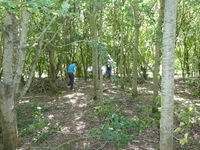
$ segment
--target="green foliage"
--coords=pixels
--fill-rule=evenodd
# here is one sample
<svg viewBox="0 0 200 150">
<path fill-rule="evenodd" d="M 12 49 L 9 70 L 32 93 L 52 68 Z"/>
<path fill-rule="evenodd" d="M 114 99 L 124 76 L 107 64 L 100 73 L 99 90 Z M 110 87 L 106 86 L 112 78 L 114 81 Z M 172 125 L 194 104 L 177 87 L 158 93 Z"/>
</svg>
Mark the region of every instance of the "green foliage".
<svg viewBox="0 0 200 150">
<path fill-rule="evenodd" d="M 161 107 L 161 96 L 157 96 L 154 101 L 154 103 L 157 107 Z"/>
<path fill-rule="evenodd" d="M 41 13 L 43 13 L 43 15 L 47 15 L 51 14 L 58 15 L 69 15 L 69 13 L 67 13 L 70 6 L 66 1 L 65 1 L 60 4 L 59 4 L 57 0 L 30 0 L 32 1 L 22 2 L 16 2 L 12 1 L 0 2 L 0 6 L 1 6 L 7 9 L 11 10 L 15 8 L 27 8 L 28 11 L 34 14 Z M 18 9 L 14 10 L 17 11 L 17 10 Z"/>
<path fill-rule="evenodd" d="M 101 105 L 94 107 L 94 111 L 97 116 L 101 117 L 106 118 L 112 114 L 114 113 L 121 114 L 124 112 L 122 109 L 115 109 L 111 103 L 110 99 L 106 99 L 108 100 L 104 100 L 102 105 Z"/>
<path fill-rule="evenodd" d="M 110 114 L 105 120 L 105 123 L 98 129 L 93 130 L 92 133 L 93 134 L 100 137 L 98 138 L 107 141 L 112 141 L 117 149 L 127 145 L 129 141 L 131 141 L 133 138 L 134 137 L 129 134 L 130 131 L 135 132 L 139 134 L 145 127 L 143 123 L 139 118 L 135 118 L 131 120 L 128 119 L 123 116 L 122 114 L 118 113 L 112 113 L 114 114 Z"/>
<path fill-rule="evenodd" d="M 42 104 L 32 105 L 28 103 L 21 106 L 18 106 L 17 109 L 18 116 L 22 117 L 23 118 L 28 118 L 30 119 L 18 120 L 19 134 L 21 136 L 27 136 L 31 134 L 33 134 L 33 136 L 32 140 L 35 142 L 39 142 L 50 136 L 48 135 L 55 131 L 59 131 L 60 130 L 60 126 L 59 124 L 53 125 L 49 123 L 47 123 L 45 118 L 42 113 L 43 109 L 42 107 L 45 106 Z M 30 116 L 31 114 L 31 118 Z"/>
<path fill-rule="evenodd" d="M 119 85 L 120 81 L 120 78 L 119 77 L 115 75 L 114 77 L 114 75 L 112 76 L 111 77 L 112 84 L 117 85 L 115 86 Z"/>
<path fill-rule="evenodd" d="M 189 78 L 189 80 L 187 80 L 187 83 L 190 88 L 192 88 L 192 95 L 199 96 L 200 96 L 200 82 L 199 78 Z"/>
<path fill-rule="evenodd" d="M 136 106 L 135 110 L 138 112 L 142 112 L 144 108 L 142 105 L 136 104 Z"/>
<path fill-rule="evenodd" d="M 3 6 L 5 8 L 16 8 L 17 7 L 17 3 L 13 1 L 8 1 L 6 2 L 0 2 L 0 6 Z"/>
<path fill-rule="evenodd" d="M 106 44 L 98 41 L 89 41 L 88 44 L 89 46 L 97 49 L 98 50 L 102 50 L 106 49 Z"/>
<path fill-rule="evenodd" d="M 104 120 L 104 123 L 98 128 L 94 128 L 91 132 L 92 135 L 99 138 L 96 139 L 107 141 L 113 142 L 113 143 L 116 148 L 120 148 L 127 145 L 129 141 L 131 141 L 133 138 L 134 137 L 130 135 L 130 132 L 134 132 L 138 134 L 142 132 L 146 127 L 143 121 L 142 122 L 139 118 L 135 117 L 133 119 L 129 119 L 127 118 L 123 115 L 124 113 L 123 109 L 117 109 L 112 106 L 111 101 L 107 100 L 103 102 L 103 105 L 95 107 L 95 114 L 100 117 L 102 118 L 103 116 Z"/>
<path fill-rule="evenodd" d="M 179 126 L 174 130 L 175 134 L 180 137 L 179 140 L 180 144 L 183 145 L 187 144 L 189 141 L 188 137 L 190 133 L 190 129 L 196 124 L 200 123 L 200 121 L 198 117 L 199 113 L 199 112 L 196 108 L 194 104 L 190 104 L 189 106 L 183 106 L 176 108 L 176 109 L 175 113 L 179 120 L 178 119 L 179 123 Z"/>
</svg>

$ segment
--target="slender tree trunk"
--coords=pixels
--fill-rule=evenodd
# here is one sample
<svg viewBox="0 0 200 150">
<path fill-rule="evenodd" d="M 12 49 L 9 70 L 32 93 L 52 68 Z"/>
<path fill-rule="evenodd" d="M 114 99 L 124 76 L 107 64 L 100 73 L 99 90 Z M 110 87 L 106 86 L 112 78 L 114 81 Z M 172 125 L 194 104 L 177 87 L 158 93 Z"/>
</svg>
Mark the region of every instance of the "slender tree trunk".
<svg viewBox="0 0 200 150">
<path fill-rule="evenodd" d="M 49 80 L 52 92 L 57 93 L 58 89 L 56 86 L 56 72 L 55 57 L 55 52 L 53 48 L 51 47 L 50 46 L 49 53 Z"/>
<path fill-rule="evenodd" d="M 35 69 L 38 61 L 41 50 L 41 48 L 38 48 L 36 52 L 36 55 L 32 63 L 30 71 L 28 76 L 28 80 L 27 80 L 25 85 L 21 91 L 20 93 L 20 97 L 23 97 L 27 92 L 29 88 L 32 81 L 32 79 L 35 73 Z"/>
<path fill-rule="evenodd" d="M 19 88 L 21 81 L 21 76 L 23 72 L 24 65 L 26 53 L 26 49 L 27 37 L 28 29 L 29 17 L 30 15 L 28 11 L 24 10 L 23 15 L 22 24 L 21 22 L 22 29 L 21 33 L 20 42 L 19 48 L 17 56 L 18 56 L 17 59 L 17 63 L 15 75 L 14 80 L 15 92 L 17 98 L 19 95 Z"/>
<path fill-rule="evenodd" d="M 163 45 L 162 62 L 162 79 L 161 90 L 162 95 L 161 110 L 160 131 L 160 150 L 172 150 L 173 148 L 173 126 L 174 100 L 174 57 L 176 30 L 176 25 L 177 5 L 177 0 L 165 0 L 164 21 Z"/>
<path fill-rule="evenodd" d="M 2 76 L 3 70 L 2 66 L 3 58 L 3 37 L 1 31 L 0 34 L 0 81 Z M 1 44 L 2 42 L 2 46 Z"/>
<path fill-rule="evenodd" d="M 163 34 L 162 29 L 164 13 L 164 0 L 158 0 L 159 2 L 159 10 L 158 14 L 159 12 L 158 22 L 156 28 L 156 35 L 155 52 L 155 59 L 154 63 L 153 80 L 154 86 L 153 90 L 154 94 L 153 99 L 154 101 L 158 95 L 160 81 L 159 80 L 160 61 L 161 50 L 162 46 L 162 36 Z M 154 105 L 155 107 L 155 102 Z"/>
<path fill-rule="evenodd" d="M 83 66 L 84 78 L 85 82 L 87 79 L 87 69 L 84 57 L 83 50 L 82 46 L 80 46 L 81 54 L 81 58 Z"/>
<path fill-rule="evenodd" d="M 190 75 L 190 71 L 189 62 L 189 54 L 187 46 L 187 42 L 186 44 L 187 40 L 185 36 L 184 40 L 183 44 L 184 42 L 183 46 L 184 44 L 184 58 L 183 63 L 184 61 L 184 67 L 186 71 L 187 77 L 191 76 Z"/>
<path fill-rule="evenodd" d="M 98 99 L 99 97 L 98 93 L 99 89 L 99 74 L 98 59 L 98 51 L 96 47 L 92 47 L 92 65 L 93 69 L 92 67 L 93 73 L 93 83 L 94 89 L 93 87 L 94 92 L 93 90 L 94 95 L 94 99 Z M 92 8 L 94 9 L 90 17 L 91 23 L 92 41 L 93 39 L 96 43 L 97 39 L 97 29 L 96 20 L 97 22 L 96 8 Z"/>
<path fill-rule="evenodd" d="M 137 96 L 137 83 L 138 73 L 137 69 L 138 63 L 138 53 L 139 37 L 139 31 L 140 27 L 139 20 L 139 15 L 138 4 L 136 4 L 133 6 L 134 16 L 135 23 L 134 27 L 135 25 L 134 36 L 134 44 L 133 53 L 134 53 L 133 57 L 134 55 L 133 60 L 133 70 L 132 85 L 132 95 L 133 97 Z"/>
<path fill-rule="evenodd" d="M 99 96 L 99 100 L 102 100 L 103 98 L 103 83 L 102 85 L 103 81 L 102 66 L 102 49 L 100 49 L 98 53 L 100 54 L 98 54 L 99 58 L 99 71 L 100 69 L 99 74 L 99 93 L 98 91 Z M 100 22 L 99 37 L 99 41 L 102 42 L 103 30 L 103 4 L 101 0 L 100 2 Z"/>
<path fill-rule="evenodd" d="M 123 73 L 125 69 L 124 62 L 124 42 L 123 44 L 124 40 L 124 30 L 123 21 L 124 23 L 123 18 L 124 20 L 123 13 L 121 17 L 120 30 L 120 48 L 119 59 L 120 57 L 119 62 L 119 66 L 120 80 L 120 85 L 123 90 L 124 88 L 124 78 Z"/>
</svg>

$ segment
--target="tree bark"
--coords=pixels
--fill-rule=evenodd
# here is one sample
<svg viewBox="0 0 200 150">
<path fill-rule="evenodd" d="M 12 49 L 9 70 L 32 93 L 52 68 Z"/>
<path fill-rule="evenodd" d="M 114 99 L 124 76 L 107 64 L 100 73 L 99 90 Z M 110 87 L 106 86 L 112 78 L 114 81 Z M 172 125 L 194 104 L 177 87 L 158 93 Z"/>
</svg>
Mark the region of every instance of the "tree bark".
<svg viewBox="0 0 200 150">
<path fill-rule="evenodd" d="M 102 66 L 102 49 L 100 49 L 98 53 L 99 59 L 98 58 L 99 64 L 98 62 L 99 66 L 98 66 L 100 71 L 99 72 L 99 93 L 98 91 L 99 96 L 99 100 L 102 100 L 103 98 L 103 84 L 102 86 L 103 81 Z M 100 2 L 100 22 L 99 37 L 99 41 L 102 42 L 103 30 L 103 4 L 101 0 Z"/>
<path fill-rule="evenodd" d="M 3 38 L 1 31 L 0 33 L 0 81 L 2 76 L 3 71 L 2 67 L 3 57 L 3 44 L 1 46 L 1 43 L 3 43 Z"/>
<path fill-rule="evenodd" d="M 158 0 L 159 2 L 159 10 L 158 15 L 159 13 L 158 22 L 156 28 L 156 35 L 155 52 L 155 59 L 154 63 L 153 78 L 154 87 L 153 90 L 154 94 L 153 98 L 154 102 L 157 96 L 158 96 L 160 80 L 159 79 L 160 62 L 161 51 L 162 45 L 162 34 L 163 36 L 162 27 L 163 23 L 164 9 L 164 0 Z M 154 105 L 155 107 L 155 102 Z"/>
<path fill-rule="evenodd" d="M 133 60 L 133 70 L 132 85 L 132 95 L 133 97 L 137 96 L 137 83 L 138 73 L 137 69 L 138 63 L 138 54 L 139 38 L 139 32 L 140 26 L 139 19 L 138 4 L 135 4 L 133 7 L 134 15 L 135 25 L 134 23 L 135 28 L 134 33 L 134 42 L 133 51 L 134 55 Z"/>
<path fill-rule="evenodd" d="M 58 91 L 58 89 L 56 85 L 56 72 L 55 57 L 55 51 L 54 49 L 50 47 L 49 52 L 49 80 L 52 92 L 57 93 Z"/>
<path fill-rule="evenodd" d="M 29 17 L 30 15 L 28 11 L 24 10 L 23 13 L 23 17 L 21 25 L 22 27 L 21 35 L 20 39 L 20 43 L 18 52 L 17 56 L 18 56 L 16 60 L 17 60 L 17 64 L 16 68 L 17 68 L 15 73 L 14 82 L 15 94 L 17 98 L 19 95 L 19 88 L 21 80 L 21 74 L 22 76 L 25 61 L 26 51 L 27 38 L 28 28 Z"/>
<path fill-rule="evenodd" d="M 176 25 L 177 5 L 177 0 L 165 0 L 164 21 L 163 45 L 162 62 L 162 74 L 161 91 L 162 95 L 161 110 L 160 131 L 160 150 L 172 150 L 173 148 L 173 127 L 174 99 L 174 57 L 176 30 Z"/>
<path fill-rule="evenodd" d="M 2 134 L 3 138 L 2 142 L 5 150 L 15 150 L 18 144 L 18 140 L 17 125 L 15 107 L 14 96 L 14 92 L 13 71 L 13 64 L 14 42 L 14 28 L 13 26 L 15 26 L 14 22 L 14 18 L 15 20 L 14 14 L 7 12 L 5 14 L 4 20 L 5 30 L 3 31 L 4 41 L 4 46 L 3 65 L 3 70 L 2 83 L 0 83 L 0 106 L 1 114 Z"/>
<path fill-rule="evenodd" d="M 123 73 L 125 69 L 124 64 L 124 55 L 123 57 L 124 53 L 124 42 L 123 44 L 124 40 L 123 42 L 124 38 L 124 28 L 123 24 L 124 20 L 123 20 L 124 18 L 122 13 L 120 27 L 120 36 L 119 34 L 120 41 L 119 58 L 120 58 L 119 61 L 119 67 L 120 81 L 120 85 L 123 90 L 125 86 L 124 83 L 124 78 Z"/>
<path fill-rule="evenodd" d="M 94 90 L 93 88 L 94 98 L 95 100 L 99 99 L 98 90 L 99 92 L 99 75 L 98 60 L 98 51 L 96 47 L 92 47 L 92 65 L 93 69 L 92 67 L 93 71 L 93 82 Z M 91 20 L 91 26 L 92 38 L 96 43 L 97 39 L 97 27 L 96 23 L 97 17 L 96 12 L 96 8 L 92 8 L 94 9 L 90 17 L 92 18 L 90 18 Z"/>
<path fill-rule="evenodd" d="M 83 49 L 81 45 L 80 46 L 81 53 L 80 51 L 81 55 L 81 57 L 83 68 L 84 76 L 84 80 L 87 81 L 87 70 L 86 63 L 84 62 L 86 62 L 84 58 Z"/>
</svg>

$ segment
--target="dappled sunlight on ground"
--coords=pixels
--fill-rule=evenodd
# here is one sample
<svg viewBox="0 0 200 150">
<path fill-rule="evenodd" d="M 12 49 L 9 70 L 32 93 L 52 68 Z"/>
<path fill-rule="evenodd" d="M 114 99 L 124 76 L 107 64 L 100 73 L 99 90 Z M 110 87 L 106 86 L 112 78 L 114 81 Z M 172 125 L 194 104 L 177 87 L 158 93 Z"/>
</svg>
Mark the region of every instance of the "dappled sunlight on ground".
<svg viewBox="0 0 200 150">
<path fill-rule="evenodd" d="M 177 101 L 181 101 L 186 100 L 184 98 L 176 96 L 174 96 L 174 100 Z"/>
<path fill-rule="evenodd" d="M 18 102 L 23 105 L 27 103 L 33 104 L 37 106 L 36 108 L 42 108 L 40 109 L 47 121 L 46 124 L 59 125 L 60 129 L 59 131 L 52 132 L 45 140 L 40 143 L 35 144 L 40 147 L 54 147 L 68 141 L 83 137 L 88 134 L 92 128 L 98 127 L 100 121 L 93 117 L 93 111 L 92 88 L 92 81 L 85 81 L 81 79 L 80 80 L 76 79 L 75 84 L 75 91 L 72 91 L 66 88 L 63 88 L 61 94 L 53 97 L 49 96 L 32 96 L 24 98 L 25 99 Z M 106 100 L 111 103 L 118 108 L 125 108 L 125 112 L 127 116 L 131 118 L 136 117 L 144 117 L 144 114 L 149 115 L 149 112 L 146 114 L 142 111 L 146 110 L 151 105 L 152 101 L 152 97 L 153 90 L 152 85 L 152 81 L 148 81 L 143 84 L 138 84 L 138 91 L 139 95 L 134 99 L 131 95 L 131 88 L 127 87 L 123 90 L 118 86 L 112 85 L 111 80 L 105 80 L 103 88 L 103 95 L 107 98 Z M 139 135 L 134 135 L 134 140 L 130 142 L 128 146 L 119 150 L 154 150 L 158 147 L 159 143 L 159 130 L 155 127 L 149 127 L 143 132 Z M 89 146 L 95 149 L 104 150 L 117 150 L 110 146 L 110 142 L 100 141 L 95 141 L 89 140 L 81 141 L 80 147 L 75 150 L 80 150 Z M 200 107 L 200 103 L 199 99 L 195 98 L 191 101 L 190 99 L 186 98 L 182 95 L 182 91 L 189 95 L 189 91 L 182 89 L 174 96 L 175 102 L 188 106 L 193 105 Z M 30 145 L 34 144 L 29 137 L 29 141 L 23 145 L 29 144 Z M 194 137 L 197 139 L 199 138 L 199 134 L 194 133 Z M 107 149 L 106 145 L 111 147 L 111 149 Z M 194 122 L 197 120 L 192 120 L 190 121 Z M 29 150 L 27 149 L 20 149 L 23 150 Z"/>
<path fill-rule="evenodd" d="M 62 134 L 66 134 L 70 133 L 70 127 L 64 126 L 62 127 L 61 128 L 61 132 Z"/>
<path fill-rule="evenodd" d="M 84 129 L 86 127 L 86 123 L 82 121 L 78 121 L 80 122 L 76 122 L 76 130 L 79 132 L 83 132 L 82 129 Z"/>
<path fill-rule="evenodd" d="M 82 104 L 78 104 L 78 107 L 82 108 L 87 106 L 88 105 L 84 103 Z"/>
<path fill-rule="evenodd" d="M 72 98 L 69 100 L 72 104 L 76 104 L 77 102 L 77 98 Z"/>
<path fill-rule="evenodd" d="M 50 120 L 54 118 L 54 116 L 55 115 L 51 114 L 49 115 L 48 116 L 49 121 Z"/>
<path fill-rule="evenodd" d="M 30 100 L 19 100 L 19 104 L 30 103 Z"/>
<path fill-rule="evenodd" d="M 139 87 L 136 89 L 141 90 L 147 90 L 147 88 L 145 87 Z"/>
</svg>

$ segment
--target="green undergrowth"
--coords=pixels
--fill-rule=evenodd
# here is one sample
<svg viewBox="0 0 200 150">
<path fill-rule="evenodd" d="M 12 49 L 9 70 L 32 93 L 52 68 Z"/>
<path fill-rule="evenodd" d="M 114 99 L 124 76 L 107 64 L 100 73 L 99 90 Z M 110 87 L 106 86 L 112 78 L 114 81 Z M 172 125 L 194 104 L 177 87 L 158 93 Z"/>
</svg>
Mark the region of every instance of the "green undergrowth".
<svg viewBox="0 0 200 150">
<path fill-rule="evenodd" d="M 200 79 L 198 78 L 188 78 L 186 83 L 188 84 L 186 85 L 190 86 L 188 87 L 192 89 L 191 94 L 194 96 L 200 96 Z"/>
<path fill-rule="evenodd" d="M 116 148 L 121 148 L 129 144 L 127 143 L 134 139 L 132 133 L 139 134 L 147 127 L 145 122 L 141 119 L 135 116 L 131 118 L 126 117 L 124 109 L 116 107 L 116 103 L 122 103 L 122 101 L 118 100 L 105 99 L 101 104 L 95 107 L 94 106 L 93 115 L 95 116 L 96 120 L 101 120 L 101 124 L 97 127 L 93 128 L 91 131 L 91 135 L 98 138 L 95 140 L 102 140 L 107 142 L 111 142 L 115 147 Z"/>
<path fill-rule="evenodd" d="M 195 104 L 197 103 L 192 103 L 190 100 L 190 102 L 186 100 L 181 100 L 183 101 L 179 101 L 179 103 L 177 107 L 175 109 L 175 116 L 177 120 L 177 124 L 178 124 L 175 130 L 174 129 L 174 133 L 176 137 L 183 148 L 186 144 L 192 142 L 190 138 L 189 138 L 192 133 L 191 134 L 191 129 L 196 127 L 199 126 L 200 122 L 200 111 L 198 107 L 199 106 Z"/>
<path fill-rule="evenodd" d="M 32 141 L 35 142 L 40 142 L 44 140 L 46 138 L 53 132 L 59 131 L 60 129 L 60 125 L 58 124 L 54 125 L 50 123 L 47 122 L 47 120 L 43 114 L 43 112 L 52 110 L 58 108 L 56 107 L 45 107 L 44 104 L 34 104 L 26 103 L 16 107 L 17 113 L 19 118 L 21 118 L 22 119 L 18 119 L 18 122 L 19 136 L 23 137 L 30 136 L 32 137 Z"/>
</svg>

